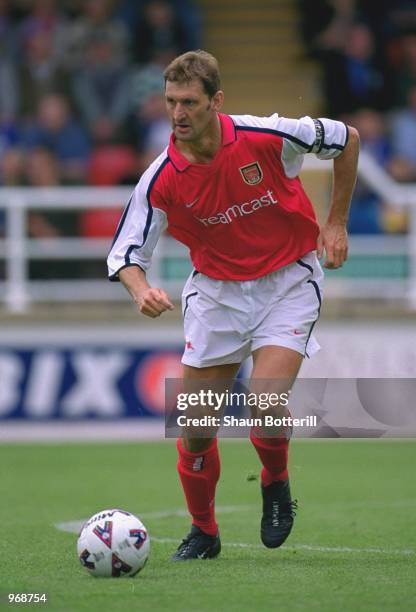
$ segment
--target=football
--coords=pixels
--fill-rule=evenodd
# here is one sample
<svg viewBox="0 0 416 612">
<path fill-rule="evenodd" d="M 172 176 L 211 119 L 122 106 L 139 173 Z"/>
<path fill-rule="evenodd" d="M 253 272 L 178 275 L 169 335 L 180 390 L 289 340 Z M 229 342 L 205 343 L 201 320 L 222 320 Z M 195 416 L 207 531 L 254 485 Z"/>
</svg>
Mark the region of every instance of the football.
<svg viewBox="0 0 416 612">
<path fill-rule="evenodd" d="M 78 556 L 82 565 L 93 575 L 97 577 L 124 577 L 136 575 L 144 566 L 149 556 L 150 548 L 150 542 L 149 535 L 145 527 L 138 517 L 126 511 L 118 509 L 109 509 L 97 513 L 84 523 L 79 535 L 77 546 Z"/>
</svg>

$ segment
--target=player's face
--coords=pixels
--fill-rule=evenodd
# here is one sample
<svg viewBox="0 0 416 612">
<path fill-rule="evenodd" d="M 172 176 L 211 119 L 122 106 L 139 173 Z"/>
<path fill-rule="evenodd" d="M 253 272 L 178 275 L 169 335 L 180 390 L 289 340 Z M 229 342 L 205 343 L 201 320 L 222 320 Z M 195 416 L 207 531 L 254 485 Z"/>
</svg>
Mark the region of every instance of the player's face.
<svg viewBox="0 0 416 612">
<path fill-rule="evenodd" d="M 215 119 L 216 114 L 222 105 L 223 94 L 220 90 L 211 99 L 205 92 L 202 84 L 199 80 L 195 80 L 188 83 L 180 83 L 167 81 L 165 92 L 167 111 L 172 124 L 172 129 L 176 138 L 181 141 L 192 142 L 196 141 L 207 132 Z"/>
</svg>

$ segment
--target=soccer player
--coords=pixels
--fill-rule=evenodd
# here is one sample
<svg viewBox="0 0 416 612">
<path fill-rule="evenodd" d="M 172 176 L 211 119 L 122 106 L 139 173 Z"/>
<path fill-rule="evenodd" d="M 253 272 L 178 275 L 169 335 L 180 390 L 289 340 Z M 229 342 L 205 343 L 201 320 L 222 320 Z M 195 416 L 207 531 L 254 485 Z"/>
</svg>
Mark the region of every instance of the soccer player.
<svg viewBox="0 0 416 612">
<path fill-rule="evenodd" d="M 216 59 L 206 51 L 194 51 L 178 56 L 165 70 L 165 89 L 167 112 L 172 124 L 170 144 L 143 174 L 121 218 L 108 259 L 110 280 L 121 280 L 144 315 L 154 318 L 175 307 L 164 289 L 149 286 L 146 275 L 158 237 L 165 230 L 189 248 L 194 269 L 187 281 L 183 293 L 185 344 L 183 357 L 184 381 L 234 379 L 242 361 L 250 354 L 253 358 L 252 379 L 286 379 L 289 388 L 295 379 L 304 357 L 312 355 L 319 347 L 311 333 L 320 313 L 323 273 L 318 260 L 325 255 L 324 268 L 338 268 L 346 261 L 348 245 L 346 227 L 350 201 L 356 178 L 359 138 L 356 130 L 340 122 L 322 118 L 287 119 L 274 114 L 269 117 L 227 115 L 220 113 L 224 98 Z M 213 558 L 219 554 L 221 546 L 214 508 L 215 490 L 221 472 L 216 438 L 195 438 L 184 436 L 178 440 L 178 470 L 193 526 L 171 559 L 177 560 Z M 289 436 L 263 437 L 252 431 L 250 438 L 262 464 L 261 487 L 263 502 L 261 538 L 265 546 L 275 549 L 285 541 L 292 527 L 295 503 L 291 497 L 287 468 Z M 330 209 L 326 223 L 319 229 L 313 209 L 298 177 L 305 153 L 312 153 L 321 159 L 333 159 L 333 185 Z"/>
</svg>

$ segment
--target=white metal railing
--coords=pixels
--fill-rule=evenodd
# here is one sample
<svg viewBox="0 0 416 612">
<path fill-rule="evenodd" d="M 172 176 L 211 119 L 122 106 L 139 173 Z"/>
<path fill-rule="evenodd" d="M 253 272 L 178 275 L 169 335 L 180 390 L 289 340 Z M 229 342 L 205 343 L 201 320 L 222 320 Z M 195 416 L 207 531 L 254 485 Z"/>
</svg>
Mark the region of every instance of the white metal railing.
<svg viewBox="0 0 416 612">
<path fill-rule="evenodd" d="M 0 188 L 0 209 L 6 210 L 6 236 L 0 240 L 0 258 L 5 261 L 6 279 L 0 285 L 0 299 L 11 312 L 25 312 L 32 301 L 68 301 L 125 300 L 128 296 L 119 286 L 104 279 L 54 280 L 29 280 L 28 275 L 28 260 L 83 260 L 104 259 L 110 247 L 110 240 L 87 238 L 63 238 L 34 239 L 26 237 L 27 215 L 29 210 L 79 210 L 123 207 L 130 197 L 133 187 L 78 187 L 22 188 Z M 332 277 L 327 283 L 326 295 L 341 296 L 371 296 L 393 298 L 406 298 L 409 308 L 416 309 L 416 185 L 398 184 L 386 174 L 368 154 L 362 151 L 359 164 L 359 176 L 374 191 L 392 206 L 410 208 L 410 228 L 408 236 L 352 236 L 350 250 L 351 254 L 376 255 L 385 254 L 407 256 L 409 263 L 409 273 L 407 278 L 397 279 L 349 279 Z M 163 279 L 162 266 L 167 257 L 187 257 L 187 249 L 167 236 L 163 236 L 157 247 L 149 276 L 151 282 L 164 287 L 174 299 L 179 297 L 184 279 Z M 312 156 L 306 156 L 304 170 L 313 171 L 332 170 L 332 163 L 318 160 Z"/>
</svg>

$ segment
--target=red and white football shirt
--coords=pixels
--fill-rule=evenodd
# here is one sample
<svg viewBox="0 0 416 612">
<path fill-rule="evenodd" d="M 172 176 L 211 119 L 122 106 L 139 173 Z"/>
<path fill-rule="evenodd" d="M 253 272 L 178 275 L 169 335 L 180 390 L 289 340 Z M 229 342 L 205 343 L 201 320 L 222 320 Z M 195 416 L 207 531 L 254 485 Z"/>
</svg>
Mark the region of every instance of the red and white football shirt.
<svg viewBox="0 0 416 612">
<path fill-rule="evenodd" d="M 118 280 L 118 271 L 127 266 L 136 265 L 146 270 L 150 267 L 152 254 L 161 232 L 167 229 L 171 235 L 187 246 L 195 269 L 212 278 L 224 280 L 251 280 L 268 274 L 297 260 L 306 253 L 315 249 L 319 231 L 312 205 L 305 192 L 298 177 L 305 153 L 315 153 L 319 159 L 332 159 L 341 153 L 347 143 L 348 131 L 343 123 L 327 119 L 312 120 L 309 116 L 298 120 L 280 117 L 276 114 L 263 118 L 248 115 L 232 116 L 219 114 L 222 131 L 222 144 L 215 157 L 209 164 L 191 164 L 175 146 L 173 137 L 165 150 L 146 170 L 136 187 L 120 221 L 108 260 L 110 280 Z"/>
</svg>

